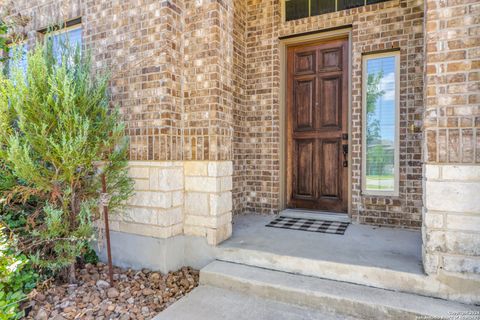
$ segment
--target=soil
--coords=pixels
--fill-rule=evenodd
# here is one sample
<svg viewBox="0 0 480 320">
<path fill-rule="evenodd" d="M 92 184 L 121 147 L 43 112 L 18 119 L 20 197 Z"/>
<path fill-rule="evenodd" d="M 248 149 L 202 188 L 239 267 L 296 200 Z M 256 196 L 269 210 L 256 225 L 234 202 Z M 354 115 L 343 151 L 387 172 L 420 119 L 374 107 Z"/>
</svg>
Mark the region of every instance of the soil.
<svg viewBox="0 0 480 320">
<path fill-rule="evenodd" d="M 101 263 L 94 265 L 88 264 L 76 271 L 77 279 L 77 284 L 73 285 L 60 283 L 47 285 L 42 289 L 36 289 L 30 295 L 30 311 L 25 319 L 45 320 L 50 319 L 58 320 L 69 319 L 94 319 L 98 320 L 115 319 L 150 319 L 198 286 L 199 272 L 189 267 L 184 267 L 177 271 L 164 274 L 146 269 L 138 270 L 114 268 L 114 282 L 112 287 L 108 280 L 108 267 Z"/>
</svg>

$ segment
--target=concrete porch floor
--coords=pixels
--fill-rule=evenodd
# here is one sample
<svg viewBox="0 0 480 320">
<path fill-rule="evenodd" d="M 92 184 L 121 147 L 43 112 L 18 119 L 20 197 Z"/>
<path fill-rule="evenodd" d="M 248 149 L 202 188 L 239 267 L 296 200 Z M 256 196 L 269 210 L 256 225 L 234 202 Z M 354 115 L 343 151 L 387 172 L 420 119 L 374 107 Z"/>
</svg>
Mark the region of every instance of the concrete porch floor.
<svg viewBox="0 0 480 320">
<path fill-rule="evenodd" d="M 344 264 L 385 269 L 419 275 L 423 275 L 421 251 L 421 232 L 401 229 L 397 229 L 354 224 L 349 225 L 344 235 L 340 235 L 311 232 L 266 227 L 264 226 L 277 216 L 244 215 L 235 217 L 233 224 L 233 234 L 231 238 L 220 245 L 218 249 L 228 251 L 238 249 L 254 250 L 278 255 L 325 261 Z"/>
</svg>

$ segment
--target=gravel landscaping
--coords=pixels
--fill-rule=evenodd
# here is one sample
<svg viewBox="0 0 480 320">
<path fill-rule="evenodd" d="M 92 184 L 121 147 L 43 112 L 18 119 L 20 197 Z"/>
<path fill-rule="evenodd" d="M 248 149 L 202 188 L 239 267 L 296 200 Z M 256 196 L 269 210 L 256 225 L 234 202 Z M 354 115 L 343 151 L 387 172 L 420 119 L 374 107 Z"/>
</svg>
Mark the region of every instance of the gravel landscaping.
<svg viewBox="0 0 480 320">
<path fill-rule="evenodd" d="M 108 282 L 108 267 L 100 263 L 96 265 L 87 264 L 81 269 L 77 270 L 77 276 L 78 284 L 74 285 L 64 284 L 53 284 L 46 286 L 48 288 L 35 290 L 30 294 L 32 307 L 26 319 L 44 320 L 49 319 L 59 320 L 66 319 L 150 319 L 192 290 L 198 285 L 199 272 L 189 267 L 184 267 L 178 271 L 169 273 L 165 275 L 148 270 L 137 270 L 114 268 L 114 285 L 110 286 Z"/>
</svg>

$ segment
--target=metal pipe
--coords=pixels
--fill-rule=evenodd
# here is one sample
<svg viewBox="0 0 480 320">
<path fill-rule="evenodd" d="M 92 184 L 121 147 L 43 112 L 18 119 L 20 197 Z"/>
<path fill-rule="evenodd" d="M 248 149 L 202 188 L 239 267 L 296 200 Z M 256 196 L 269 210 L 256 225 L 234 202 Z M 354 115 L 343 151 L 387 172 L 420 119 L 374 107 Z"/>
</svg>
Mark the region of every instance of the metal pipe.
<svg viewBox="0 0 480 320">
<path fill-rule="evenodd" d="M 113 286 L 113 268 L 111 252 L 110 237 L 109 226 L 108 209 L 108 205 L 106 205 L 105 201 L 101 201 L 103 202 L 103 208 L 105 227 L 106 239 L 107 249 L 108 263 L 109 273 L 110 285 Z M 102 189 L 103 197 L 107 197 L 107 193 L 106 178 L 105 173 L 102 173 L 101 175 Z"/>
</svg>

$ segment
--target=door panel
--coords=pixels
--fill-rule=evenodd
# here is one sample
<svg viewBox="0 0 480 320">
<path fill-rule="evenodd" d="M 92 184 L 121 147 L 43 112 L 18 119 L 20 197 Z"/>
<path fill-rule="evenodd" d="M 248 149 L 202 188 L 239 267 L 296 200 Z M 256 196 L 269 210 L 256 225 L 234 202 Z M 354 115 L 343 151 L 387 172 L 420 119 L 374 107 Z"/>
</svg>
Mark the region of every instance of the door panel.
<svg viewBox="0 0 480 320">
<path fill-rule="evenodd" d="M 320 193 L 320 197 L 332 197 L 339 198 L 341 194 L 340 195 L 339 188 L 339 174 L 338 165 L 340 144 L 340 140 L 323 140 L 321 143 L 321 153 L 320 151 L 321 161 L 320 166 L 321 170 L 320 174 L 321 176 L 320 180 L 321 184 Z"/>
<path fill-rule="evenodd" d="M 316 78 L 309 78 L 311 79 L 299 80 L 295 80 L 294 91 L 295 92 L 294 105 L 296 106 L 295 111 L 296 124 L 295 129 L 300 130 L 313 129 L 313 116 L 315 101 L 316 90 L 315 86 Z"/>
<path fill-rule="evenodd" d="M 334 76 L 336 77 L 320 78 L 320 95 L 322 110 L 319 112 L 320 116 L 320 123 L 319 128 L 330 127 L 334 127 L 341 128 L 341 102 L 342 97 L 341 90 L 341 76 Z"/>
<path fill-rule="evenodd" d="M 336 212 L 346 212 L 348 204 L 347 197 L 347 172 L 348 167 L 346 149 L 348 129 L 347 125 L 348 83 L 348 43 L 346 39 L 340 39 L 289 47 L 287 51 L 287 188 L 287 207 L 315 209 Z"/>
<path fill-rule="evenodd" d="M 300 140 L 296 142 L 295 163 L 294 167 L 295 173 L 295 181 L 296 187 L 294 188 L 296 192 L 295 197 L 299 199 L 307 199 L 311 200 L 315 199 L 314 172 L 314 163 L 315 163 L 313 158 L 314 154 L 314 140 Z"/>
<path fill-rule="evenodd" d="M 295 60 L 295 73 L 296 75 L 307 74 L 314 74 L 316 70 L 316 52 L 317 51 L 314 50 L 310 51 L 304 51 L 297 54 Z"/>
<path fill-rule="evenodd" d="M 323 50 L 321 48 L 320 53 L 320 67 L 319 69 L 324 72 L 327 71 L 341 71 L 342 69 L 343 52 L 342 47 L 337 47 L 335 48 L 331 48 Z"/>
</svg>

